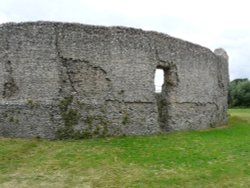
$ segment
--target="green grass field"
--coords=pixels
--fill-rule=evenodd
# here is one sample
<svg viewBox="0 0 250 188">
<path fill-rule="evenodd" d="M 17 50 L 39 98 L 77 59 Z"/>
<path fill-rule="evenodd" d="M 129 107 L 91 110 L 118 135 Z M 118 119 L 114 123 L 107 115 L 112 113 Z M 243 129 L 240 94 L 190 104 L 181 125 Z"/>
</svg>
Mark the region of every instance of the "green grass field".
<svg viewBox="0 0 250 188">
<path fill-rule="evenodd" d="M 72 141 L 51 141 L 31 139 L 12 139 L 0 138 L 0 188 L 11 187 L 15 188 L 24 187 L 44 187 L 48 188 L 65 187 L 136 187 L 140 188 L 167 187 L 200 187 L 204 188 L 209 187 L 250 187 L 250 109 L 229 109 L 230 117 L 230 122 L 228 127 L 199 131 L 190 131 L 173 133 L 155 136 L 95 139 Z"/>
</svg>

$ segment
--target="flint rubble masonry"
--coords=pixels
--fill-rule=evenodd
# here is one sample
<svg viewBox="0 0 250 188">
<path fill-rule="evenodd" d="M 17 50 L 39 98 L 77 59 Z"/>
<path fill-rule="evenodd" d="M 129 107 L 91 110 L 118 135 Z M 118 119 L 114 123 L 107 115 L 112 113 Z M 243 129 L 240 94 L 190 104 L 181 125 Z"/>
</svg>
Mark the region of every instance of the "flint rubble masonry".
<svg viewBox="0 0 250 188">
<path fill-rule="evenodd" d="M 27 22 L 25 23 L 9 23 L 0 25 L 0 136 L 9 137 L 38 137 L 51 139 L 82 138 L 105 136 L 134 135 L 144 135 L 176 130 L 201 129 L 223 125 L 227 124 L 227 89 L 229 80 L 228 69 L 228 57 L 224 49 L 216 49 L 214 53 L 208 49 L 198 45 L 160 33 L 124 27 L 107 27 L 68 23 L 48 22 Z M 164 82 L 161 93 L 155 93 L 154 82 L 154 73 L 157 68 L 164 70 Z"/>
</svg>

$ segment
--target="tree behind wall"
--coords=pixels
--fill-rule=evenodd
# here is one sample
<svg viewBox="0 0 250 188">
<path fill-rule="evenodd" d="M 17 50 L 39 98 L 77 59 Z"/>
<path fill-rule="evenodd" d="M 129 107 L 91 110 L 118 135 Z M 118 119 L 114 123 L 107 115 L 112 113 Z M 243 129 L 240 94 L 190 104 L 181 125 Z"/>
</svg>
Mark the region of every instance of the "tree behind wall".
<svg viewBox="0 0 250 188">
<path fill-rule="evenodd" d="M 236 79 L 230 82 L 229 86 L 229 90 L 228 95 L 229 93 L 228 100 L 229 107 L 250 107 L 250 81 L 246 78 L 242 79 Z"/>
</svg>

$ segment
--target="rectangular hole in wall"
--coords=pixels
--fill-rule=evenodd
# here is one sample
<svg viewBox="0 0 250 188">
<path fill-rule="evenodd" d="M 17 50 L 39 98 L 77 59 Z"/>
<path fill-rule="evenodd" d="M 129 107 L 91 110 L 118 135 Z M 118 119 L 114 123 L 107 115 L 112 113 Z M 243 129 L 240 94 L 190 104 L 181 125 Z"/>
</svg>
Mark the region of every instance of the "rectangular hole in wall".
<svg viewBox="0 0 250 188">
<path fill-rule="evenodd" d="M 164 83 L 164 70 L 160 68 L 157 68 L 155 71 L 154 79 L 155 93 L 161 93 L 162 91 L 162 87 Z"/>
</svg>

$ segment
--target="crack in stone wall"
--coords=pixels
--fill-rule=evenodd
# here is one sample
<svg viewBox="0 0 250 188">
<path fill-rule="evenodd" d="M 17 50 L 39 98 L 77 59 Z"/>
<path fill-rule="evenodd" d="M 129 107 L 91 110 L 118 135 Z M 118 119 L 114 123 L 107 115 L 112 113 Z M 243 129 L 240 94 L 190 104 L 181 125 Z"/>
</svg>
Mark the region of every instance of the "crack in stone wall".
<svg viewBox="0 0 250 188">
<path fill-rule="evenodd" d="M 81 81 L 84 81 L 83 77 L 81 77 L 77 76 L 82 74 L 81 71 L 88 70 L 89 70 L 89 77 L 94 76 L 92 75 L 98 76 L 102 76 L 98 79 L 105 81 L 103 82 L 108 82 L 107 87 L 110 88 L 111 86 L 110 80 L 107 76 L 107 72 L 101 67 L 99 66 L 93 65 L 90 61 L 78 58 L 68 58 L 64 57 L 60 49 L 59 44 L 59 30 L 56 26 L 55 31 L 55 35 L 56 35 L 55 39 L 55 43 L 56 53 L 60 63 L 64 69 L 64 71 L 67 76 L 72 91 L 76 93 L 79 92 L 79 86 L 77 89 L 77 85 L 79 85 Z M 87 73 L 88 75 L 88 72 L 86 72 L 81 76 L 86 76 Z M 66 80 L 64 78 L 63 81 L 65 85 Z M 85 81 L 90 79 L 86 78 L 85 77 Z M 88 83 L 88 87 L 92 84 Z M 63 76 L 63 71 L 61 73 Z M 93 80 L 93 84 L 94 82 L 96 80 Z"/>
</svg>

